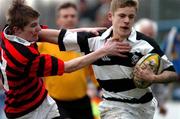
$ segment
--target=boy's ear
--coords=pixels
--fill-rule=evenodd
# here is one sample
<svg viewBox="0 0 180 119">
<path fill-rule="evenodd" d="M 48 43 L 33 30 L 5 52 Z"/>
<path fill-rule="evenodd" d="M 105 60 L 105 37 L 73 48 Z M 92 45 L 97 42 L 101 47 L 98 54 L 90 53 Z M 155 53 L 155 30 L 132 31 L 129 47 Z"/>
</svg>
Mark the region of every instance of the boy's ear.
<svg viewBox="0 0 180 119">
<path fill-rule="evenodd" d="M 18 35 L 19 34 L 23 31 L 19 28 L 15 26 L 13 28 L 14 34 Z"/>
<path fill-rule="evenodd" d="M 111 21 L 112 21 L 112 12 L 108 12 L 108 20 Z"/>
</svg>

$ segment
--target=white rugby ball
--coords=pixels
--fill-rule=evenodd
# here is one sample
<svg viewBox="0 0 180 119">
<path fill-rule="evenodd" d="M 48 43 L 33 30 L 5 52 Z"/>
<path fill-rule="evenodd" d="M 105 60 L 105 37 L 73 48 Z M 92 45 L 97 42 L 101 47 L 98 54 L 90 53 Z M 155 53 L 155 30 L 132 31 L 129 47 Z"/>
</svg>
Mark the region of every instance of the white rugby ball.
<svg viewBox="0 0 180 119">
<path fill-rule="evenodd" d="M 141 58 L 136 64 L 137 65 L 138 65 L 143 68 L 145 65 L 143 64 L 148 64 L 155 74 L 157 74 L 161 73 L 162 69 L 162 64 L 161 57 L 156 53 L 150 53 L 146 55 Z M 152 84 L 151 83 L 138 78 L 134 76 L 134 81 L 135 85 L 137 88 L 141 88 L 143 89 L 148 87 Z"/>
</svg>

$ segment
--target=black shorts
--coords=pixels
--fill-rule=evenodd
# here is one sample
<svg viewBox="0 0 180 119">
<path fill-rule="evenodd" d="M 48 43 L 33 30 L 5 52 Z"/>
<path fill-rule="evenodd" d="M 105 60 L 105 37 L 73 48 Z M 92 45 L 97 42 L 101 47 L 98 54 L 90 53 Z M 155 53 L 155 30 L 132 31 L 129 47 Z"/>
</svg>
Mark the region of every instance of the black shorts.
<svg viewBox="0 0 180 119">
<path fill-rule="evenodd" d="M 67 119 L 65 118 L 70 119 L 93 119 L 93 116 L 92 111 L 90 98 L 86 95 L 86 96 L 80 99 L 72 101 L 61 101 L 54 99 L 56 101 L 58 108 L 58 109 L 60 113 L 60 119 Z"/>
</svg>

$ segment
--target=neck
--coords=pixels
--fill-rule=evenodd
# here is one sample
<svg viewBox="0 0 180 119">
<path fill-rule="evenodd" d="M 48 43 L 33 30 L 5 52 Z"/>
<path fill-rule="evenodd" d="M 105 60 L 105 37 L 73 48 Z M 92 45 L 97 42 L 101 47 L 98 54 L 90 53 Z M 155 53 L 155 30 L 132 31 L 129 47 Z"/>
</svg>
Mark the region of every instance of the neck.
<svg viewBox="0 0 180 119">
<path fill-rule="evenodd" d="M 127 39 L 129 37 L 127 36 L 120 35 L 118 34 L 113 32 L 112 38 L 113 36 L 113 38 L 117 38 L 119 41 L 123 41 Z"/>
<path fill-rule="evenodd" d="M 21 35 L 23 34 L 15 33 L 14 35 L 20 38 L 25 39 L 25 36 Z"/>
</svg>

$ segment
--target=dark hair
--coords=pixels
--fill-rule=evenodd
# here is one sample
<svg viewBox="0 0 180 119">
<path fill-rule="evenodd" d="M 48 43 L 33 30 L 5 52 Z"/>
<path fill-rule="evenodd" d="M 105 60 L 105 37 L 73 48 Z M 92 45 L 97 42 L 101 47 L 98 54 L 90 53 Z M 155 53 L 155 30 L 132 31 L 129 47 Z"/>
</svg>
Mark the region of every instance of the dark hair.
<svg viewBox="0 0 180 119">
<path fill-rule="evenodd" d="M 25 1 L 23 0 L 13 0 L 13 2 L 11 6 L 8 11 L 7 18 L 7 22 L 10 28 L 10 31 L 13 32 L 13 27 L 15 27 L 15 26 L 21 29 L 24 29 L 25 26 L 28 25 L 28 24 L 31 20 L 39 17 L 41 15 L 31 7 L 27 5 L 25 5 Z"/>
<path fill-rule="evenodd" d="M 70 8 L 75 8 L 73 9 L 77 10 L 77 8 L 76 4 L 75 4 L 71 2 L 67 2 L 62 4 L 57 8 L 57 12 L 58 12 L 63 9 Z"/>
</svg>

